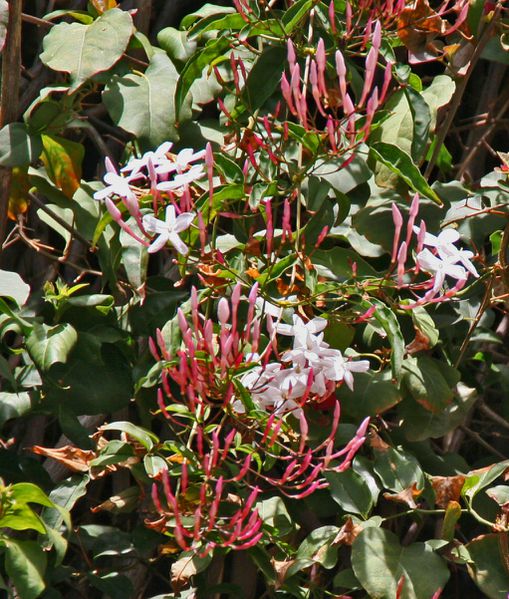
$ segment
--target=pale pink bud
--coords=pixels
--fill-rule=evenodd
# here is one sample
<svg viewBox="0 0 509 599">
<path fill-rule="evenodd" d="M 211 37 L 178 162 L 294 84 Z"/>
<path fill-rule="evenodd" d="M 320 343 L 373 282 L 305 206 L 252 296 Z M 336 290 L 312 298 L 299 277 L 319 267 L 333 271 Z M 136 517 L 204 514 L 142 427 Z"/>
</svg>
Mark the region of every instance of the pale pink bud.
<svg viewBox="0 0 509 599">
<path fill-rule="evenodd" d="M 331 0 L 328 7 L 328 14 L 332 32 L 335 36 L 336 32 L 337 34 L 337 30 L 335 18 L 335 9 L 334 0 Z"/>
<path fill-rule="evenodd" d="M 227 299 L 223 297 L 219 301 L 217 310 L 219 322 L 224 325 L 228 322 L 230 315 L 230 310 L 229 305 Z"/>
<path fill-rule="evenodd" d="M 340 93 L 343 104 L 345 103 L 345 98 L 347 94 L 346 67 L 343 55 L 340 50 L 337 50 L 335 54 L 336 69 L 338 77 L 339 83 Z"/>
<path fill-rule="evenodd" d="M 318 42 L 315 57 L 317 66 L 318 82 L 318 86 L 322 94 L 326 97 L 328 95 L 324 77 L 326 69 L 326 54 L 325 49 L 324 42 L 321 37 Z"/>
<path fill-rule="evenodd" d="M 296 63 L 296 58 L 295 47 L 290 37 L 287 42 L 287 56 L 290 69 L 290 71 L 292 71 Z"/>
</svg>

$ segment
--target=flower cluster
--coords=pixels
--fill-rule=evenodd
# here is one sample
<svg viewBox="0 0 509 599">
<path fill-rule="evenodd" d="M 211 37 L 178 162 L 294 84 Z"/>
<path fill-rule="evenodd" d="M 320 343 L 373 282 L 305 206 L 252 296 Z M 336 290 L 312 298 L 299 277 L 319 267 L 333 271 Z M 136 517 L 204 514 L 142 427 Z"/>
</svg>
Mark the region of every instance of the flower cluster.
<svg viewBox="0 0 509 599">
<path fill-rule="evenodd" d="M 452 228 L 445 228 L 436 236 L 427 232 L 425 223 L 422 219 L 419 227 L 414 225 L 419 207 L 419 198 L 416 194 L 410 208 L 406 239 L 399 245 L 403 221 L 401 213 L 394 203 L 392 209 L 395 230 L 392 258 L 394 264 L 397 260 L 398 282 L 399 287 L 416 287 L 404 283 L 404 275 L 407 271 L 406 266 L 408 251 L 413 235 L 416 234 L 415 259 L 415 266 L 409 270 L 416 275 L 421 271 L 429 274 L 431 278 L 416 284 L 419 288 L 427 290 L 425 295 L 409 306 L 402 307 L 413 307 L 420 305 L 445 301 L 451 298 L 464 287 L 470 274 L 477 279 L 479 275 L 471 260 L 474 256 L 473 252 L 463 249 L 458 249 L 455 244 L 460 238 L 458 231 Z M 455 280 L 455 284 L 446 290 L 447 277 Z"/>
<path fill-rule="evenodd" d="M 281 363 L 277 362 L 256 366 L 241 378 L 242 385 L 251 392 L 252 398 L 256 406 L 265 409 L 270 408 L 279 413 L 290 411 L 298 411 L 308 398 L 312 398 L 321 403 L 333 394 L 338 384 L 344 383 L 353 390 L 353 372 L 366 372 L 370 366 L 367 360 L 347 361 L 339 350 L 331 348 L 323 339 L 327 320 L 317 317 L 306 323 L 295 313 L 292 325 L 281 323 L 274 325 L 269 314 L 267 318 L 271 332 L 293 337 L 293 347 L 282 354 L 280 361 L 291 366 L 285 368 Z M 239 410 L 243 409 L 237 404 Z"/>
<path fill-rule="evenodd" d="M 116 223 L 131 236 L 147 247 L 150 254 L 162 249 L 169 243 L 179 254 L 186 255 L 189 250 L 178 234 L 188 229 L 197 215 L 192 209 L 194 204 L 190 185 L 204 178 L 208 173 L 210 185 L 213 161 L 211 148 L 195 152 L 187 147 L 176 154 L 171 154 L 172 142 L 164 142 L 156 150 L 147 152 L 139 158 L 132 157 L 119 173 L 107 157 L 105 161 L 106 173 L 104 177 L 105 187 L 94 194 L 94 199 L 103 200 L 108 211 Z M 119 200 L 136 223 L 139 233 L 135 231 L 124 219 L 123 211 L 118 203 Z M 141 205 L 145 205 L 144 198 L 150 198 L 152 213 L 142 213 Z M 157 217 L 160 205 L 166 205 L 164 221 Z"/>
</svg>

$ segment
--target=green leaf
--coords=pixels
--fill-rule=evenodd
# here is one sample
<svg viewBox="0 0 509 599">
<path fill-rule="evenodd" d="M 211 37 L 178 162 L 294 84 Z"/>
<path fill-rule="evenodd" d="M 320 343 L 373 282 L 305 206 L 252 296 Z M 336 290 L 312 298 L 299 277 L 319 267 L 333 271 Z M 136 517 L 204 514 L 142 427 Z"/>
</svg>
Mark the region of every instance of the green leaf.
<svg viewBox="0 0 509 599">
<path fill-rule="evenodd" d="M 438 109 L 448 104 L 452 97 L 456 88 L 456 85 L 453 79 L 448 75 L 438 75 L 433 81 L 430 86 L 423 90 L 422 96 L 427 104 L 431 111 L 431 120 L 430 127 L 433 132 L 436 128 L 437 116 Z"/>
<path fill-rule="evenodd" d="M 206 43 L 205 47 L 197 52 L 189 59 L 181 72 L 177 82 L 175 97 L 175 112 L 180 119 L 180 117 L 187 95 L 194 81 L 200 78 L 205 67 L 209 67 L 215 60 L 223 55 L 230 47 L 230 39 L 226 36 L 220 36 L 216 39 L 210 40 Z"/>
<path fill-rule="evenodd" d="M 328 183 L 335 191 L 346 195 L 356 187 L 366 182 L 371 178 L 373 174 L 362 154 L 367 155 L 367 147 L 361 145 L 356 151 L 355 155 L 351 161 L 348 161 L 350 157 L 346 156 L 329 160 L 318 159 L 314 165 L 313 171 L 313 175 Z M 349 162 L 345 166 L 345 162 Z"/>
<path fill-rule="evenodd" d="M 477 393 L 475 389 L 459 383 L 451 403 L 442 411 L 435 413 L 425 409 L 412 398 L 406 398 L 398 407 L 398 413 L 402 419 L 402 429 L 407 439 L 411 441 L 422 441 L 429 438 L 436 438 L 441 437 L 464 422 L 477 398 Z"/>
<path fill-rule="evenodd" d="M 122 248 L 122 253 L 121 262 L 125 269 L 128 280 L 135 290 L 141 291 L 146 279 L 149 256 L 147 248 L 140 243 L 122 229 L 119 234 L 119 238 Z M 127 222 L 128 226 L 134 231 L 139 234 L 141 233 L 134 218 L 130 218 Z"/>
<path fill-rule="evenodd" d="M 18 418 L 29 411 L 31 408 L 31 400 L 28 392 L 14 393 L 4 392 L 0 392 L 0 427 L 8 420 L 14 418 Z"/>
<path fill-rule="evenodd" d="M 49 498 L 37 485 L 27 482 L 23 482 L 12 485 L 11 490 L 12 496 L 18 503 L 36 503 L 48 507 L 54 507 L 53 503 Z"/>
<path fill-rule="evenodd" d="M 399 451 L 391 447 L 387 447 L 383 449 L 376 450 L 373 469 L 385 488 L 398 493 L 411 488 L 414 483 L 417 485 L 417 489 L 423 489 L 425 484 L 425 477 L 417 459 L 412 455 L 403 451 Z"/>
<path fill-rule="evenodd" d="M 356 264 L 356 276 L 361 278 L 368 277 L 376 277 L 377 273 L 373 268 L 354 251 L 345 248 L 337 247 L 330 250 L 323 250 L 319 249 L 314 252 L 312 256 L 312 261 L 317 270 L 319 275 L 327 277 L 329 279 L 341 282 L 347 281 L 353 278 L 352 266 Z"/>
<path fill-rule="evenodd" d="M 176 128 L 176 115 L 174 98 L 170 92 L 176 85 L 178 78 L 178 73 L 174 65 L 165 53 L 159 52 L 153 56 L 147 69 L 144 74 L 130 74 L 122 77 L 113 76 L 103 93 L 103 99 L 112 119 L 118 126 L 139 138 L 141 142 L 150 147 L 155 147 L 168 140 L 178 141 L 178 134 Z"/>
<path fill-rule="evenodd" d="M 196 24 L 192 26 L 188 33 L 190 37 L 196 38 L 197 37 L 208 31 L 221 31 L 223 35 L 228 31 L 238 31 L 242 29 L 247 25 L 243 18 L 238 12 L 229 14 L 224 15 L 218 14 L 211 14 L 200 19 Z"/>
<path fill-rule="evenodd" d="M 42 534 L 46 534 L 46 528 L 39 516 L 25 503 L 14 503 L 14 506 L 6 511 L 0 518 L 0 528 L 8 528 L 19 531 L 32 530 L 36 531 Z"/>
<path fill-rule="evenodd" d="M 391 345 L 391 361 L 392 373 L 394 377 L 399 380 L 402 370 L 403 359 L 405 352 L 405 342 L 401 330 L 399 321 L 395 313 L 385 304 L 381 301 L 371 297 L 370 300 L 362 302 L 362 307 L 366 310 L 374 305 L 376 309 L 373 315 L 375 319 L 382 327 L 386 333 Z"/>
<path fill-rule="evenodd" d="M 356 373 L 354 376 L 354 390 L 352 391 L 345 385 L 341 386 L 336 395 L 340 400 L 346 412 L 349 415 L 357 419 L 361 419 L 370 416 L 377 416 L 391 408 L 400 402 L 402 398 L 401 394 L 397 387 L 391 379 L 386 373 L 377 373 L 370 372 L 366 373 Z"/>
<path fill-rule="evenodd" d="M 49 374 L 53 384 L 48 390 L 47 401 L 54 404 L 54 410 L 62 403 L 77 415 L 86 414 L 98 414 L 117 410 L 127 406 L 132 396 L 132 366 L 122 352 L 121 347 L 114 343 L 101 342 L 96 335 L 80 332 L 71 360 L 65 364 L 57 364 L 53 365 Z"/>
<path fill-rule="evenodd" d="M 4 126 L 0 131 L 0 165 L 8 167 L 25 166 L 37 160 L 42 150 L 42 142 L 39 135 L 31 134 L 27 131 L 25 124 L 21 123 L 11 123 Z"/>
<path fill-rule="evenodd" d="M 360 475 L 352 469 L 341 472 L 332 472 L 326 473 L 325 477 L 329 484 L 329 489 L 331 496 L 345 512 L 360 514 L 364 519 L 368 518 L 370 512 L 373 507 L 373 499 L 369 487 Z"/>
<path fill-rule="evenodd" d="M 159 441 L 156 435 L 147 430 L 133 424 L 127 421 L 118 421 L 105 425 L 100 428 L 103 430 L 112 430 L 124 432 L 140 443 L 149 451 L 154 447 L 154 443 L 158 443 Z"/>
<path fill-rule="evenodd" d="M 31 333 L 26 340 L 26 346 L 29 353 L 34 362 L 39 369 L 45 371 L 49 369 L 52 365 L 58 362 L 65 363 L 78 338 L 76 330 L 69 324 L 59 324 L 51 327 L 45 324 L 35 323 Z"/>
<path fill-rule="evenodd" d="M 287 573 L 288 578 L 298 571 L 311 565 L 317 563 L 321 565 L 326 569 L 331 569 L 336 565 L 338 548 L 332 544 L 339 531 L 338 527 L 330 525 L 314 529 L 300 545 L 297 551 L 295 563 L 290 566 Z"/>
<path fill-rule="evenodd" d="M 186 62 L 193 54 L 196 51 L 197 43 L 188 39 L 188 35 L 186 32 L 180 31 L 172 27 L 166 27 L 159 31 L 157 35 L 157 41 L 162 49 L 166 52 L 172 61 Z"/>
<path fill-rule="evenodd" d="M 111 572 L 99 575 L 89 572 L 87 574 L 87 578 L 93 587 L 94 587 L 111 599 L 125 599 L 133 596 L 133 586 L 131 580 L 125 576 L 116 572 Z"/>
<path fill-rule="evenodd" d="M 210 17 L 217 18 L 221 18 L 223 15 L 228 14 L 236 13 L 236 10 L 232 7 L 221 6 L 216 4 L 206 3 L 200 8 L 184 17 L 181 22 L 181 29 L 189 29 L 196 21 Z"/>
<path fill-rule="evenodd" d="M 295 526 L 283 500 L 280 497 L 274 496 L 256 503 L 256 508 L 265 526 L 271 527 L 276 535 L 283 538 L 285 536 L 294 530 Z"/>
<path fill-rule="evenodd" d="M 504 461 L 494 464 L 490 467 L 470 473 L 467 477 L 461 492 L 462 496 L 466 498 L 471 502 L 480 490 L 486 487 L 499 477 L 505 470 L 509 468 L 509 460 L 504 460 Z"/>
<path fill-rule="evenodd" d="M 287 53 L 286 48 L 282 46 L 266 46 L 250 71 L 248 75 L 246 83 L 242 91 L 242 102 L 236 106 L 232 113 L 232 118 L 237 118 L 249 108 L 249 112 L 252 113 L 262 106 L 270 98 L 274 91 L 280 84 L 282 69 Z"/>
<path fill-rule="evenodd" d="M 382 142 L 376 142 L 370 148 L 370 153 L 375 159 L 383 164 L 396 174 L 415 191 L 428 198 L 439 205 L 443 205 L 442 201 L 436 193 L 430 186 L 417 167 L 410 156 L 395 145 Z"/>
<path fill-rule="evenodd" d="M 46 508 L 42 511 L 42 518 L 48 527 L 58 530 L 64 521 L 64 512 L 70 512 L 78 500 L 86 494 L 89 480 L 88 476 L 74 475 L 60 483 L 51 491 L 49 498 L 53 504 L 58 505 L 61 510 Z"/>
<path fill-rule="evenodd" d="M 427 104 L 422 95 L 410 87 L 406 87 L 405 91 L 413 118 L 413 137 L 411 147 L 411 156 L 416 163 L 420 164 L 425 156 L 426 148 L 429 143 L 429 138 L 431 122 L 431 114 L 430 109 Z"/>
<path fill-rule="evenodd" d="M 436 414 L 441 412 L 452 402 L 454 395 L 453 387 L 458 383 L 460 375 L 457 370 L 443 362 L 425 355 L 416 358 L 412 357 L 407 358 L 403 363 L 403 381 L 414 399 L 427 410 Z"/>
<path fill-rule="evenodd" d="M 30 286 L 25 283 L 19 274 L 10 271 L 0 270 L 0 296 L 5 296 L 10 297 L 15 300 L 18 306 L 23 306 L 30 295 Z"/>
<path fill-rule="evenodd" d="M 352 567 L 356 577 L 372 599 L 389 599 L 397 596 L 403 599 L 418 599 L 431 598 L 436 591 L 443 588 L 449 577 L 449 572 L 445 562 L 424 543 L 415 543 L 403 548 L 399 543 L 398 538 L 392 533 L 381 528 L 368 527 L 363 530 L 355 540 L 352 546 Z M 398 584 L 402 576 L 405 580 L 401 593 L 398 593 Z"/>
<path fill-rule="evenodd" d="M 506 599 L 509 586 L 509 574 L 507 568 L 507 533 L 481 535 L 469 543 L 468 542 L 467 547 L 472 563 L 467 563 L 468 571 L 471 577 L 484 594 L 488 599 Z"/>
<path fill-rule="evenodd" d="M 70 90 L 75 91 L 86 81 L 98 73 L 106 71 L 112 67 L 122 56 L 126 49 L 133 32 L 133 23 L 130 14 L 126 11 L 115 8 L 107 11 L 89 25 L 77 23 L 61 23 L 53 27 L 43 39 L 43 52 L 40 56 L 42 62 L 51 69 L 69 73 L 72 84 Z"/>
<path fill-rule="evenodd" d="M 316 5 L 316 0 L 298 0 L 289 7 L 289 8 L 285 10 L 282 16 L 281 21 L 286 35 L 290 35 L 299 25 L 304 18 L 308 16 L 311 8 Z"/>
<path fill-rule="evenodd" d="M 493 487 L 492 487 L 486 491 L 487 495 L 501 506 L 509 503 L 509 485 L 498 485 Z"/>
<path fill-rule="evenodd" d="M 26 541 L 4 538 L 6 546 L 5 567 L 7 574 L 11 579 L 21 599 L 34 599 L 40 595 L 45 588 L 44 575 L 46 568 L 46 555 L 39 544 L 34 541 Z"/>
</svg>

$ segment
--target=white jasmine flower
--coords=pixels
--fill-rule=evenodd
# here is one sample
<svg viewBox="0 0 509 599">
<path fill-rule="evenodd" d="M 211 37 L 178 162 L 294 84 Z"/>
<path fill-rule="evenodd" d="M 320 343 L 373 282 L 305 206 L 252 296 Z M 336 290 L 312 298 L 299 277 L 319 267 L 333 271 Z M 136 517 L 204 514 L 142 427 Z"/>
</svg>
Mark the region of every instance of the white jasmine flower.
<svg viewBox="0 0 509 599">
<path fill-rule="evenodd" d="M 168 164 L 172 164 L 171 160 L 168 159 L 167 155 L 170 151 L 174 143 L 168 141 L 160 145 L 156 150 L 147 152 L 140 158 L 131 158 L 126 166 L 121 169 L 121 172 L 131 173 L 131 179 L 137 178 L 142 175 L 141 170 L 147 169 L 150 161 L 155 169 L 164 167 Z"/>
<path fill-rule="evenodd" d="M 186 186 L 198 179 L 202 178 L 205 173 L 203 167 L 200 165 L 196 165 L 184 173 L 178 174 L 171 180 L 162 182 L 157 185 L 157 189 L 161 191 L 172 191 L 177 190 Z"/>
<path fill-rule="evenodd" d="M 143 218 L 143 226 L 149 232 L 158 234 L 158 236 L 148 249 L 148 253 L 154 253 L 162 249 L 168 242 L 175 248 L 177 252 L 183 255 L 187 255 L 188 251 L 188 247 L 180 238 L 178 234 L 188 228 L 195 217 L 195 213 L 189 212 L 182 213 L 177 216 L 173 205 L 168 205 L 165 214 L 165 221 L 160 220 L 151 215 L 145 215 Z"/>
<path fill-rule="evenodd" d="M 106 157 L 105 161 L 106 171 L 107 171 L 102 180 L 107 184 L 105 188 L 94 193 L 93 196 L 95 200 L 102 200 L 113 195 L 136 202 L 136 196 L 129 184 L 131 178 L 121 176 L 117 173 L 115 168 L 110 160 Z"/>
<path fill-rule="evenodd" d="M 293 325 L 291 325 L 280 323 L 276 325 L 276 332 L 288 336 L 294 336 L 294 348 L 296 347 L 309 346 L 307 345 L 313 342 L 309 336 L 323 331 L 327 324 L 327 320 L 319 317 L 313 319 L 306 323 L 297 315 L 293 315 Z"/>
<path fill-rule="evenodd" d="M 449 276 L 457 280 L 466 280 L 468 277 L 466 270 L 461 266 L 455 263 L 454 259 L 441 259 L 440 257 L 436 256 L 427 249 L 423 249 L 416 257 L 416 262 L 421 269 L 433 275 L 434 279 L 433 290 L 438 291 L 443 285 L 445 281 L 445 277 Z"/>
<path fill-rule="evenodd" d="M 477 277 L 479 276 L 474 266 L 470 260 L 474 254 L 470 250 L 459 249 L 453 244 L 461 238 L 458 231 L 452 228 L 446 228 L 439 233 L 437 237 L 427 232 L 424 235 L 423 243 L 428 246 L 436 248 L 438 255 L 441 259 L 453 264 L 461 263 L 473 276 Z M 414 227 L 414 232 L 419 233 L 419 228 Z"/>
<path fill-rule="evenodd" d="M 190 164 L 205 157 L 206 151 L 203 150 L 196 152 L 191 148 L 185 148 L 178 153 L 173 159 L 173 160 L 156 167 L 156 172 L 159 174 L 168 174 L 173 172 L 182 173 L 187 169 Z"/>
</svg>

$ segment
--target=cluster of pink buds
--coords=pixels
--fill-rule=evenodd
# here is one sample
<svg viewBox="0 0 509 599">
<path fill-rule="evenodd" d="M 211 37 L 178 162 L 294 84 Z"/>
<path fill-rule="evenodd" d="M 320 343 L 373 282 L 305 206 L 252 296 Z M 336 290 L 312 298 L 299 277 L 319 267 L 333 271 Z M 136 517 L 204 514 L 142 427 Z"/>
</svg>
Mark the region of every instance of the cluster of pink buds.
<svg viewBox="0 0 509 599">
<path fill-rule="evenodd" d="M 416 193 L 410 208 L 405 239 L 400 243 L 403 221 L 402 214 L 395 204 L 391 205 L 395 230 L 392 255 L 392 263 L 397 266 L 398 288 L 425 289 L 425 295 L 418 298 L 416 302 L 401 307 L 411 308 L 421 305 L 446 301 L 455 296 L 465 285 L 470 274 L 476 278 L 480 276 L 471 261 L 474 256 L 473 252 L 463 249 L 459 249 L 454 245 L 460 238 L 458 231 L 452 228 L 443 229 L 437 236 L 427 233 L 425 221 L 421 220 L 420 225 L 416 227 L 415 222 L 419 209 L 419 198 Z M 423 282 L 415 283 L 405 283 L 404 278 L 407 273 L 415 275 L 422 271 L 431 276 Z M 416 235 L 415 252 L 415 266 L 407 270 L 406 264 L 412 237 Z M 455 281 L 454 285 L 445 290 L 445 283 L 451 279 Z"/>
<path fill-rule="evenodd" d="M 168 470 L 163 470 L 160 475 L 166 506 L 162 503 L 158 487 L 155 483 L 152 488 L 152 499 L 159 514 L 158 520 L 146 522 L 148 526 L 162 532 L 170 530 L 181 549 L 185 551 L 194 551 L 203 557 L 218 546 L 235 550 L 244 550 L 255 545 L 263 537 L 262 522 L 257 509 L 252 509 L 260 491 L 256 486 L 243 502 L 237 495 L 235 503 L 226 495 L 226 482 L 221 476 L 215 481 L 205 481 L 193 490 L 197 495 L 198 499 L 187 499 L 186 494 L 189 488 L 186 475 L 179 478 L 180 489 L 177 497 L 172 489 Z M 189 524 L 189 516 L 193 518 Z"/>
<path fill-rule="evenodd" d="M 375 112 L 385 99 L 392 76 L 392 65 L 389 61 L 385 68 L 384 80 L 380 91 L 378 86 L 373 87 L 374 79 L 378 63 L 382 38 L 381 22 L 376 21 L 371 37 L 371 45 L 365 60 L 364 83 L 360 98 L 355 104 L 348 90 L 347 67 L 343 53 L 339 49 L 334 53 L 337 80 L 334 84 L 327 75 L 327 55 L 323 38 L 318 40 L 314 57 L 306 63 L 304 77 L 301 73 L 301 67 L 297 59 L 296 48 L 292 41 L 288 40 L 288 59 L 290 74 L 290 81 L 284 72 L 281 79 L 281 92 L 291 113 L 307 129 L 313 121 L 308 105 L 308 82 L 310 86 L 315 108 L 322 117 L 326 119 L 326 128 L 332 152 L 345 151 L 344 144 L 345 137 L 352 145 L 367 138 Z M 361 128 L 357 132 L 357 122 L 362 111 L 366 113 Z M 342 108 L 342 117 L 337 110 L 338 103 Z"/>
<path fill-rule="evenodd" d="M 235 390 L 234 374 L 257 352 L 260 338 L 260 322 L 255 316 L 255 307 L 258 287 L 256 283 L 249 293 L 246 319 L 241 323 L 239 316 L 239 305 L 241 301 L 242 287 L 240 283 L 233 288 L 230 301 L 223 297 L 218 301 L 217 316 L 219 331 L 211 318 L 205 318 L 200 312 L 198 294 L 194 287 L 191 291 L 191 327 L 182 310 L 178 309 L 178 321 L 182 337 L 182 346 L 175 357 L 169 354 L 161 334 L 157 332 L 157 344 L 151 341 L 150 345 L 152 353 L 157 360 L 163 359 L 168 363 L 163 372 L 163 388 L 167 398 L 175 402 L 170 386 L 170 380 L 179 386 L 181 396 L 193 411 L 200 405 L 212 403 L 225 406 L 231 403 Z M 162 412 L 166 413 L 163 402 L 163 396 L 160 392 L 159 401 Z"/>
<path fill-rule="evenodd" d="M 139 158 L 134 157 L 118 172 L 108 157 L 105 161 L 106 173 L 104 177 L 105 188 L 93 194 L 95 200 L 104 200 L 106 208 L 113 219 L 121 228 L 139 242 L 148 248 L 149 253 L 154 253 L 164 248 L 168 243 L 179 253 L 184 255 L 188 254 L 188 248 L 178 235 L 189 228 L 195 217 L 192 184 L 207 177 L 211 194 L 212 189 L 213 154 L 209 143 L 206 149 L 198 152 L 188 148 L 182 150 L 176 154 L 171 153 L 173 143 L 165 142 L 154 151 L 149 151 Z M 124 215 L 119 204 L 123 204 L 136 223 L 138 231 L 134 230 L 124 219 Z M 148 213 L 140 207 L 140 201 L 148 195 L 152 200 L 152 213 Z M 156 218 L 161 206 L 165 206 L 165 220 Z M 198 224 L 203 224 L 198 218 Z"/>
<path fill-rule="evenodd" d="M 339 449 L 335 446 L 335 437 L 340 417 L 340 402 L 335 402 L 329 433 L 323 442 L 312 448 L 308 443 L 309 425 L 304 411 L 300 411 L 299 416 L 300 435 L 294 443 L 289 442 L 293 429 L 289 429 L 285 418 L 274 412 L 269 416 L 261 438 L 258 442 L 259 447 L 263 450 L 264 455 L 271 457 L 278 466 L 274 470 L 279 475 L 257 472 L 258 479 L 276 488 L 287 497 L 294 499 L 301 499 L 310 495 L 317 490 L 328 487 L 328 483 L 324 476 L 326 472 L 342 472 L 349 468 L 354 457 L 365 441 L 369 418 L 362 422 L 353 438 L 343 447 Z"/>
</svg>

